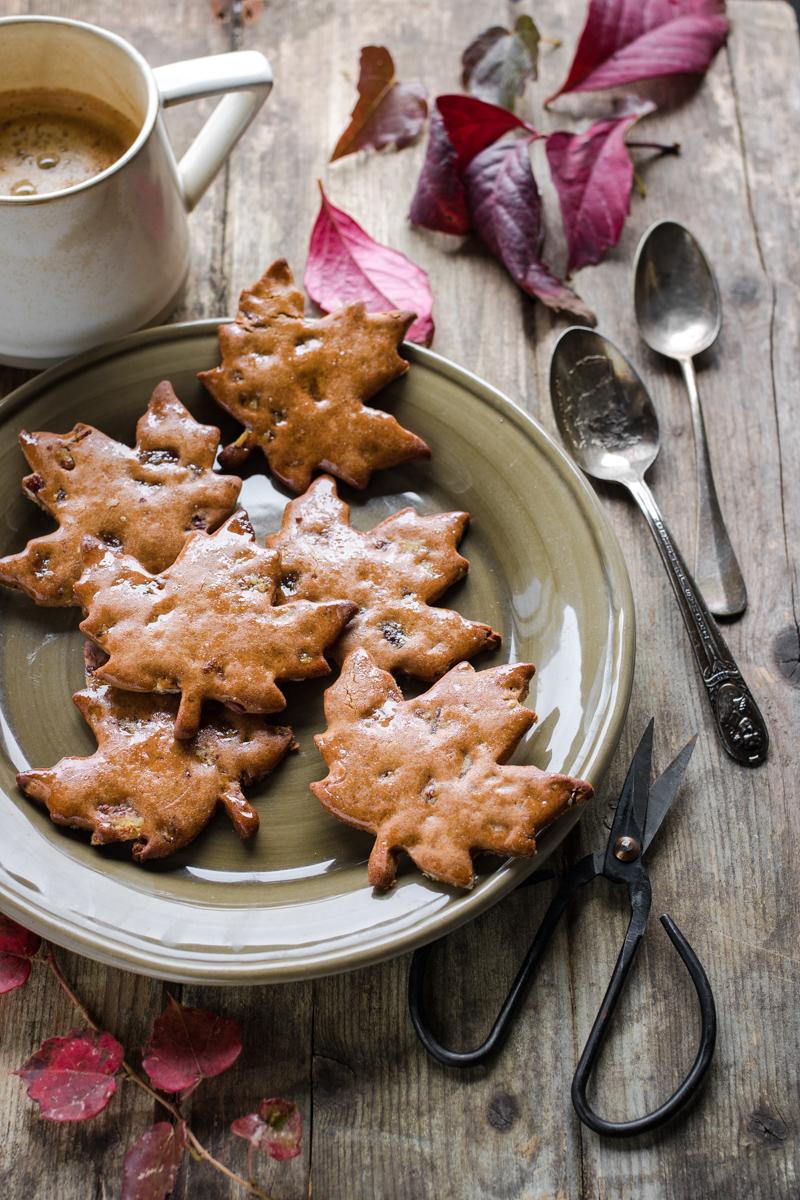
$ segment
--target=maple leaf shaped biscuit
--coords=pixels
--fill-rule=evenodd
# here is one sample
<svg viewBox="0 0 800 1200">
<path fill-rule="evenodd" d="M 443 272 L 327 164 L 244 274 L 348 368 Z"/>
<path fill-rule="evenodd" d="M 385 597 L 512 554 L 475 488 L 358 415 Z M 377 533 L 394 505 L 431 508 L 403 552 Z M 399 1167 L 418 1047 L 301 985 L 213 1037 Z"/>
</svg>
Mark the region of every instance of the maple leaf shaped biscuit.
<svg viewBox="0 0 800 1200">
<path fill-rule="evenodd" d="M 279 606 L 274 605 L 279 569 L 278 554 L 257 546 L 247 514 L 240 510 L 212 534 L 199 531 L 187 538 L 175 562 L 158 576 L 145 571 L 134 559 L 113 553 L 95 539 L 85 539 L 83 554 L 85 570 L 74 591 L 88 614 L 79 627 L 110 657 L 95 673 L 102 681 L 134 691 L 182 693 L 175 724 L 175 736 L 187 739 L 197 733 L 203 699 L 212 699 L 243 712 L 275 713 L 286 705 L 276 680 L 301 680 L 328 673 L 329 666 L 322 652 L 337 638 L 356 606 L 347 601 L 316 603 L 302 600 Z"/>
<path fill-rule="evenodd" d="M 422 516 L 410 507 L 395 513 L 364 534 L 349 525 L 349 508 L 338 496 L 334 480 L 324 475 L 313 482 L 306 493 L 286 506 L 280 531 L 267 539 L 267 544 L 279 552 L 281 560 L 280 594 L 284 599 L 301 598 L 311 600 L 348 598 L 360 607 L 332 650 L 339 662 L 360 645 L 379 667 L 429 680 L 437 679 L 456 662 L 498 645 L 501 637 L 487 625 L 468 620 L 453 610 L 429 606 L 468 571 L 468 562 L 455 549 L 468 524 L 469 514 L 460 512 Z"/>
<path fill-rule="evenodd" d="M 353 304 L 321 318 L 304 318 L 304 296 L 294 285 L 292 273 L 285 259 L 276 260 L 253 287 L 242 292 L 236 320 L 219 328 L 222 365 L 198 375 L 216 401 L 246 428 L 247 433 L 223 453 L 225 465 L 238 463 L 256 446 L 261 448 L 274 475 L 291 490 L 303 493 L 316 469 L 325 469 L 356 488 L 365 488 L 373 471 L 430 454 L 425 441 L 403 428 L 388 412 L 367 407 L 363 403 L 409 368 L 396 350 L 414 317 L 403 312 L 368 313 L 362 303 Z"/>
<path fill-rule="evenodd" d="M 72 588 L 81 574 L 81 542 L 89 534 L 133 556 L 150 571 L 159 572 L 176 559 L 188 531 L 199 528 L 214 529 L 234 509 L 242 480 L 212 471 L 220 436 L 218 428 L 197 423 L 165 380 L 157 386 L 137 426 L 135 449 L 118 442 L 91 426 L 78 423 L 68 435 L 21 431 L 20 444 L 33 473 L 22 479 L 23 492 L 57 520 L 59 527 L 54 532 L 30 541 L 23 552 L 0 559 L 0 583 L 24 591 L 40 605 L 65 606 L 77 604 Z"/>
<path fill-rule="evenodd" d="M 217 705 L 191 741 L 175 741 L 173 729 L 178 703 L 176 697 L 125 692 L 100 683 L 92 673 L 92 656 L 88 654 L 87 687 L 72 698 L 95 736 L 98 749 L 89 757 L 64 757 L 51 768 L 25 771 L 17 775 L 18 786 L 29 796 L 45 804 L 54 823 L 91 831 L 93 845 L 132 840 L 132 857 L 139 861 L 167 856 L 189 844 L 208 823 L 218 806 L 222 806 L 242 839 L 252 836 L 259 827 L 259 815 L 242 794 L 241 788 L 272 771 L 292 746 L 293 738 L 290 728 L 269 725 L 260 717 L 230 713 Z"/>
<path fill-rule="evenodd" d="M 520 739 L 537 717 L 520 704 L 535 668 L 527 664 L 506 665 L 477 673 L 469 663 L 460 663 L 424 694 L 406 702 L 391 675 L 379 669 L 361 649 L 346 658 L 339 680 L 325 692 L 326 731 L 315 739 L 329 770 L 328 776 L 310 787 L 323 806 L 342 821 L 377 835 L 367 870 L 370 884 L 383 889 L 395 883 L 398 852 L 405 851 L 428 877 L 467 889 L 474 885 L 472 854 L 481 850 L 501 855 L 530 856 L 536 852 L 535 837 L 569 807 L 593 796 L 590 784 L 564 775 L 548 774 L 531 765 L 504 765 Z"/>
</svg>

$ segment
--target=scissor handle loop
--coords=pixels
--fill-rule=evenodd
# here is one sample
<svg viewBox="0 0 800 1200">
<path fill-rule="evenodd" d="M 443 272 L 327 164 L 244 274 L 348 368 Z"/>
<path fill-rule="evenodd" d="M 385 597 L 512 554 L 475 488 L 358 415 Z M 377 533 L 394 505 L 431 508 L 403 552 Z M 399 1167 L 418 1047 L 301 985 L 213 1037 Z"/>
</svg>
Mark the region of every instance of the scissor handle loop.
<svg viewBox="0 0 800 1200">
<path fill-rule="evenodd" d="M 700 1086 L 710 1065 L 715 1047 L 717 1028 L 716 1008 L 710 984 L 703 967 L 689 943 L 671 918 L 665 914 L 659 919 L 689 972 L 699 1001 L 701 1020 L 700 1042 L 695 1060 L 686 1077 L 668 1100 L 658 1108 L 643 1117 L 621 1122 L 609 1121 L 595 1113 L 587 1101 L 586 1092 L 595 1061 L 609 1028 L 610 1020 L 633 961 L 640 937 L 626 938 L 601 1007 L 588 1038 L 574 1075 L 571 1092 L 573 1105 L 580 1120 L 595 1132 L 605 1137 L 631 1137 L 649 1132 L 663 1125 L 688 1103 Z"/>
</svg>

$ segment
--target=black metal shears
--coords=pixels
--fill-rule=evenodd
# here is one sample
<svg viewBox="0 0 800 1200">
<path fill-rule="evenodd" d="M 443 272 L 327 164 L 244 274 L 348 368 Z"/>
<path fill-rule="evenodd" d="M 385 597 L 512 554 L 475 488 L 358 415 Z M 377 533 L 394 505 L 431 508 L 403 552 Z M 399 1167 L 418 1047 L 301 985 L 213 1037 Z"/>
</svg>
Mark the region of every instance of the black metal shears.
<svg viewBox="0 0 800 1200">
<path fill-rule="evenodd" d="M 573 1105 L 580 1120 L 598 1134 L 617 1137 L 632 1136 L 654 1130 L 668 1121 L 690 1100 L 700 1086 L 712 1060 L 716 1038 L 716 1010 L 711 987 L 699 959 L 672 919 L 666 913 L 659 919 L 689 973 L 699 1001 L 701 1020 L 700 1044 L 694 1062 L 685 1079 L 667 1101 L 645 1116 L 621 1122 L 608 1121 L 593 1111 L 586 1096 L 591 1073 L 644 932 L 651 906 L 651 885 L 643 859 L 670 808 L 697 740 L 693 737 L 651 787 L 650 780 L 654 721 L 650 722 L 635 753 L 619 799 L 606 848 L 580 860 L 565 873 L 487 1039 L 472 1051 L 452 1051 L 438 1042 L 427 1022 L 423 1000 L 426 966 L 432 946 L 424 947 L 414 954 L 409 975 L 409 1000 L 411 1020 L 425 1049 L 440 1062 L 451 1067 L 471 1067 L 483 1062 L 502 1048 L 514 1016 L 525 997 L 558 922 L 577 891 L 600 875 L 627 887 L 631 909 L 630 923 L 608 987 L 574 1074 L 571 1091 Z"/>
</svg>

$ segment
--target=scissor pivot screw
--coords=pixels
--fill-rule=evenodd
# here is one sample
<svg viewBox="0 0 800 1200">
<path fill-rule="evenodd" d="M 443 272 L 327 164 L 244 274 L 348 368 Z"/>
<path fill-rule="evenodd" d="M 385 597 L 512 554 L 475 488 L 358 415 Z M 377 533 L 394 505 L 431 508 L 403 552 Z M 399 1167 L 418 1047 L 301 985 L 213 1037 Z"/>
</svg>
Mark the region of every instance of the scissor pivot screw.
<svg viewBox="0 0 800 1200">
<path fill-rule="evenodd" d="M 638 857 L 641 851 L 641 847 L 639 843 L 635 838 L 628 836 L 622 836 L 616 839 L 613 850 L 614 856 L 619 860 L 625 862 L 631 861 Z"/>
</svg>

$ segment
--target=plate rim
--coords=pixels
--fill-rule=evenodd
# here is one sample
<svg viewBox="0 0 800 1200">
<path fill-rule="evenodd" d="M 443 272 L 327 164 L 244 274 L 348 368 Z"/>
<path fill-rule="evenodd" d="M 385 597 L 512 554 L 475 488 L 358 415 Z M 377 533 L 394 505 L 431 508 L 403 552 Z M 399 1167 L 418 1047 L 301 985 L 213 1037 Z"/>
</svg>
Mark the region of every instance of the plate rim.
<svg viewBox="0 0 800 1200">
<path fill-rule="evenodd" d="M 115 968 L 174 982 L 226 986 L 301 981 L 360 969 L 401 955 L 447 935 L 497 904 L 545 861 L 538 854 L 530 859 L 507 860 L 480 884 L 443 910 L 438 910 L 411 926 L 368 939 L 364 944 L 326 953 L 312 952 L 300 960 L 290 957 L 282 965 L 274 948 L 266 952 L 264 960 L 238 962 L 203 958 L 200 952 L 191 960 L 171 961 L 170 951 L 160 947 L 158 955 L 116 941 L 111 945 L 69 917 L 36 907 L 34 902 L 13 894 L 0 877 L 0 897 L 5 913 L 59 946 Z M 470 370 L 427 348 L 405 342 L 402 348 L 404 356 L 479 394 L 494 410 L 513 421 L 523 436 L 538 444 L 551 465 L 582 500 L 583 513 L 605 569 L 610 595 L 618 599 L 615 626 L 619 643 L 619 669 L 611 687 L 610 705 L 602 742 L 594 748 L 584 773 L 596 788 L 600 785 L 620 741 L 633 685 L 636 644 L 636 616 L 631 584 L 622 548 L 594 490 L 563 449 L 538 421 L 509 396 Z M 209 334 L 233 318 L 213 317 L 156 326 L 118 338 L 64 360 L 18 386 L 0 401 L 0 420 L 4 420 L 58 382 L 115 356 L 149 345 Z M 559 836 L 546 849 L 545 857 L 559 845 L 582 816 L 580 810 L 559 822 Z"/>
</svg>

